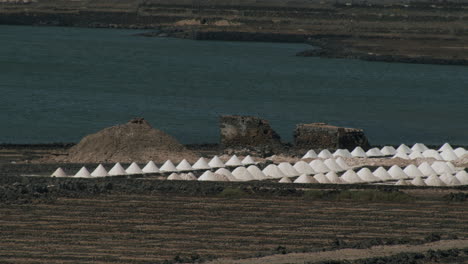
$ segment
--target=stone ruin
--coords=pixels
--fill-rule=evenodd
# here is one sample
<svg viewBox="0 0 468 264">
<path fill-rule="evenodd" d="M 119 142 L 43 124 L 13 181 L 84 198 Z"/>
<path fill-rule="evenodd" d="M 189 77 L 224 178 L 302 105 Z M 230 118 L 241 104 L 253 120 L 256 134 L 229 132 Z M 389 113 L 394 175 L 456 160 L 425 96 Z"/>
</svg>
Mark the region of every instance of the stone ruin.
<svg viewBox="0 0 468 264">
<path fill-rule="evenodd" d="M 227 149 L 238 149 L 243 148 L 246 150 L 262 153 L 266 155 L 276 151 L 285 149 L 285 144 L 281 143 L 280 137 L 271 127 L 268 121 L 257 117 L 249 116 L 228 115 L 220 117 L 220 127 L 221 145 Z M 310 124 L 298 124 L 294 132 L 294 147 L 298 149 L 322 149 L 326 148 L 330 149 L 345 148 L 351 150 L 358 146 L 367 149 L 371 147 L 362 129 L 339 127 L 323 123 L 312 123 Z"/>
<path fill-rule="evenodd" d="M 362 129 L 338 127 L 324 123 L 311 123 L 309 124 L 298 124 L 294 132 L 294 143 L 296 147 L 306 149 L 321 149 L 325 148 L 334 149 L 338 149 L 338 148 L 351 150 L 358 146 L 359 146 L 365 149 L 369 149 L 370 145 L 368 140 Z"/>
<path fill-rule="evenodd" d="M 271 127 L 268 121 L 257 117 L 249 116 L 230 115 L 220 116 L 220 131 L 221 145 L 226 148 L 237 149 L 243 148 L 250 151 L 266 154 L 274 150 L 282 147 L 280 137 Z"/>
</svg>

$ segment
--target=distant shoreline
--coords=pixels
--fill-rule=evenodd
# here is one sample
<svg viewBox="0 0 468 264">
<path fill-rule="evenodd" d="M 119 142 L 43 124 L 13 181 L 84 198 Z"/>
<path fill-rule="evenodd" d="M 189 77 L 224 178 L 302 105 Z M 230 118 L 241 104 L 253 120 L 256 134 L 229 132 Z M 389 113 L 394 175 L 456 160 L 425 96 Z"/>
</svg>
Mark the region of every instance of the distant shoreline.
<svg viewBox="0 0 468 264">
<path fill-rule="evenodd" d="M 258 41 L 271 42 L 304 43 L 321 48 L 299 52 L 295 55 L 306 57 L 310 56 L 328 58 L 346 58 L 373 61 L 443 65 L 468 65 L 468 53 L 465 46 L 468 41 L 468 22 L 465 11 L 468 6 L 468 2 L 434 2 L 430 1 L 413 3 L 393 1 L 384 4 L 380 3 L 347 1 L 296 1 L 285 4 L 281 2 L 263 2 L 249 1 L 234 3 L 221 0 L 210 3 L 192 2 L 191 4 L 183 0 L 148 2 L 130 0 L 111 3 L 99 0 L 87 3 L 65 4 L 59 1 L 43 2 L 39 0 L 32 2 L 4 2 L 0 11 L 0 24 L 48 26 L 64 26 L 98 28 L 143 29 L 158 30 L 158 33 L 146 33 L 141 35 L 149 36 L 170 37 L 198 40 Z"/>
</svg>

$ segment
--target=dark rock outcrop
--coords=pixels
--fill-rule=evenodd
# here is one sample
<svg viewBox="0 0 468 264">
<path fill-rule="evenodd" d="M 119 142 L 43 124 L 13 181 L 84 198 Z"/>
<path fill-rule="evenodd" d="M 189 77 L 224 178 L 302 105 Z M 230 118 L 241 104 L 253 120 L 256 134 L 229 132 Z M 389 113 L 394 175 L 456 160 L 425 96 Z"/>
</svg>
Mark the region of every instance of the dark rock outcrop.
<svg viewBox="0 0 468 264">
<path fill-rule="evenodd" d="M 351 150 L 357 146 L 361 146 L 365 149 L 371 148 L 369 142 L 362 129 L 338 127 L 323 123 L 313 123 L 309 124 L 297 124 L 294 134 L 294 142 L 297 148 L 318 149 L 328 148 L 332 149 L 345 148 Z"/>
<path fill-rule="evenodd" d="M 276 147 L 281 146 L 280 136 L 272 129 L 268 121 L 257 117 L 249 116 L 227 115 L 220 117 L 220 128 L 221 144 L 225 147 L 261 147 L 265 146 Z"/>
</svg>

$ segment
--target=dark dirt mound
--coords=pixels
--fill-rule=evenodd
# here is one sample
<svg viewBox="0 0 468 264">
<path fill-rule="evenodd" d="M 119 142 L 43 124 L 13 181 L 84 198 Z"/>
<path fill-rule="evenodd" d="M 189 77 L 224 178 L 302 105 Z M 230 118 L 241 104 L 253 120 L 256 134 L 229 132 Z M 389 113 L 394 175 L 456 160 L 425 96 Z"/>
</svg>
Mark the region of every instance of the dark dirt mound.
<svg viewBox="0 0 468 264">
<path fill-rule="evenodd" d="M 47 161 L 78 163 L 125 162 L 145 162 L 152 160 L 158 163 L 162 163 L 168 159 L 177 162 L 185 158 L 193 162 L 197 157 L 194 153 L 181 144 L 173 137 L 157 129 L 152 128 L 150 124 L 142 118 L 135 118 L 127 123 L 107 128 L 83 138 L 77 145 L 73 146 L 66 156 L 41 159 L 42 162 Z"/>
</svg>

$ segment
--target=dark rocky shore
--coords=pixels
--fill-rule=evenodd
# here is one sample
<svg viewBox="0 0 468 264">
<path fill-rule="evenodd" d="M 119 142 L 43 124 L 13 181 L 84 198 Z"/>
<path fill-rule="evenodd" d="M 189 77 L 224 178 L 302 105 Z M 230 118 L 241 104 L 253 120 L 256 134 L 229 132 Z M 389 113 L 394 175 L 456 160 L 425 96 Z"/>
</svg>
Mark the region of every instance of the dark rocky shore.
<svg viewBox="0 0 468 264">
<path fill-rule="evenodd" d="M 389 0 L 384 3 L 333 1 L 296 1 L 292 2 L 272 1 L 267 2 L 245 1 L 237 3 L 217 1 L 207 3 L 197 2 L 150 0 L 142 2 L 130 0 L 109 3 L 103 0 L 63 2 L 56 0 L 48 1 L 38 0 L 33 2 L 3 1 L 0 11 L 0 24 L 63 26 L 144 29 L 151 29 L 156 31 L 140 35 L 147 36 L 186 38 L 200 40 L 255 41 L 308 43 L 317 48 L 301 52 L 297 56 L 316 56 L 330 58 L 349 58 L 376 61 L 454 65 L 468 65 L 468 54 L 465 47 L 468 40 L 468 18 L 465 11 L 468 5 L 466 1 L 446 1 L 438 3 L 423 1 L 409 4 L 398 0 Z"/>
</svg>

